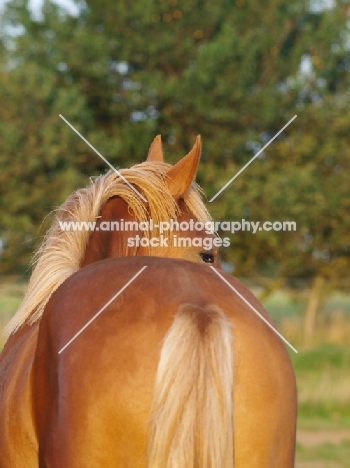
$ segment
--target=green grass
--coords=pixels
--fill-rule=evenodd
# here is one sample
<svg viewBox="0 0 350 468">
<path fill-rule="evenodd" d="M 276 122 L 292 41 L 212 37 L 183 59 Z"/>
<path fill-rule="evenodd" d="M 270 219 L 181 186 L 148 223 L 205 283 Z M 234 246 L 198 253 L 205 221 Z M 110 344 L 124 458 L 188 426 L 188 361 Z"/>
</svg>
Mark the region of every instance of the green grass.
<svg viewBox="0 0 350 468">
<path fill-rule="evenodd" d="M 299 427 L 306 429 L 325 428 L 323 427 L 336 428 L 334 427 L 350 428 L 350 347 L 345 347 L 325 345 L 313 350 L 301 350 L 298 355 L 291 356 L 295 371 L 298 389 L 299 409 Z"/>
<path fill-rule="evenodd" d="M 306 305 L 306 301 L 304 298 L 300 297 L 293 298 L 288 296 L 287 292 L 280 290 L 275 291 L 265 299 L 262 302 L 265 308 L 276 323 L 279 323 L 283 318 L 297 317 L 301 316 Z"/>
<path fill-rule="evenodd" d="M 298 429 L 305 430 L 330 430 L 350 429 L 350 405 L 339 405 L 335 402 L 327 404 L 314 404 L 310 403 L 306 404 L 299 404 L 298 409 Z"/>
<path fill-rule="evenodd" d="M 5 326 L 13 315 L 19 306 L 24 294 L 27 285 L 17 284 L 2 284 L 0 288 L 0 330 L 2 331 Z M 1 350 L 6 340 L 3 334 L 0 332 L 0 350 Z"/>
<path fill-rule="evenodd" d="M 286 318 L 297 317 L 301 317 L 306 306 L 307 296 L 305 292 L 297 294 L 288 292 L 281 290 L 276 290 L 265 299 L 262 302 L 264 306 L 276 323 Z M 349 294 L 338 292 L 334 292 L 322 305 L 320 312 L 321 315 L 325 317 L 332 315 L 336 311 L 342 310 L 346 316 L 350 319 L 350 298 Z"/>
<path fill-rule="evenodd" d="M 350 468 L 350 441 L 344 441 L 338 444 L 329 444 L 329 443 L 313 447 L 306 447 L 298 444 L 297 449 L 296 464 L 296 468 L 298 468 L 298 466 L 314 468 Z"/>
<path fill-rule="evenodd" d="M 295 371 L 297 381 L 299 402 L 298 409 L 298 429 L 316 432 L 322 430 L 332 432 L 340 430 L 350 430 L 350 347 L 324 345 L 312 350 L 300 350 L 299 354 L 291 356 Z M 296 468 L 350 468 L 350 440 L 338 443 L 322 443 L 313 447 L 297 444 L 296 461 Z"/>
<path fill-rule="evenodd" d="M 331 370 L 341 371 L 350 370 L 350 347 L 340 347 L 333 345 L 324 345 L 315 349 L 301 351 L 302 360 L 299 355 L 293 355 L 292 359 L 295 369 L 299 372 L 315 373 L 317 374 L 323 371 L 333 371 Z"/>
<path fill-rule="evenodd" d="M 326 314 L 332 313 L 335 310 L 343 310 L 348 317 L 350 317 L 350 299 L 348 294 L 337 292 L 335 292 L 326 300 L 322 307 L 322 311 Z"/>
</svg>

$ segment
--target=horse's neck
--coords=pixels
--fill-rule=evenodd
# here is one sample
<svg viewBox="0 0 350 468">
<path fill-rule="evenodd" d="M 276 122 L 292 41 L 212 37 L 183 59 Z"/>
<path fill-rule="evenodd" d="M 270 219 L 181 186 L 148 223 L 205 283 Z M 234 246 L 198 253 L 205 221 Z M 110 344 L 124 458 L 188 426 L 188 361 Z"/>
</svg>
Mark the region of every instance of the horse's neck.
<svg viewBox="0 0 350 468">
<path fill-rule="evenodd" d="M 136 248 L 132 248 L 128 247 L 127 242 L 129 235 L 135 236 L 137 232 L 128 233 L 128 231 L 121 229 L 108 230 L 105 228 L 113 222 L 130 221 L 136 221 L 129 213 L 127 203 L 119 197 L 113 197 L 106 202 L 101 211 L 100 216 L 96 221 L 96 225 L 95 229 L 91 234 L 85 253 L 84 259 L 81 263 L 81 267 L 103 259 L 136 255 Z"/>
</svg>

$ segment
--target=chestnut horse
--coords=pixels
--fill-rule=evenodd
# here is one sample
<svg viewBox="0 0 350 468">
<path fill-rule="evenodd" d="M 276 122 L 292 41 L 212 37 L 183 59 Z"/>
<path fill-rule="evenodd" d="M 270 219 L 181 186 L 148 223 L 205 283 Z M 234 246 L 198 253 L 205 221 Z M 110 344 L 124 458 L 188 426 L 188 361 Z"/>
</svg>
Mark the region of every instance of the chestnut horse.
<svg viewBox="0 0 350 468">
<path fill-rule="evenodd" d="M 292 468 L 294 463 L 296 414 L 296 392 L 294 374 L 288 354 L 279 337 L 205 263 L 220 269 L 217 248 L 207 246 L 215 243 L 216 236 L 201 229 L 176 234 L 194 240 L 180 248 L 174 246 L 174 233 L 166 232 L 164 246 L 135 246 L 129 244 L 130 231 L 105 231 L 103 223 L 114 221 L 138 221 L 137 234 L 146 240 L 160 235 L 159 224 L 172 220 L 209 222 L 210 218 L 201 200 L 194 180 L 200 155 L 199 137 L 192 151 L 173 167 L 162 161 L 161 141 L 158 136 L 151 146 L 146 162 L 121 171 L 101 176 L 86 189 L 78 190 L 61 206 L 40 250 L 25 298 L 7 328 L 10 335 L 0 358 L 0 468 L 130 468 Z M 220 274 L 268 320 L 268 315 L 253 295 L 239 282 L 220 270 Z M 96 222 L 93 232 L 63 228 L 63 224 L 77 221 Z M 145 266 L 145 270 L 107 306 L 100 315 L 95 314 Z M 153 219 L 154 230 L 144 232 L 140 223 Z M 124 180 L 134 186 L 147 200 L 147 205 Z M 76 336 L 89 321 L 89 326 Z"/>
</svg>

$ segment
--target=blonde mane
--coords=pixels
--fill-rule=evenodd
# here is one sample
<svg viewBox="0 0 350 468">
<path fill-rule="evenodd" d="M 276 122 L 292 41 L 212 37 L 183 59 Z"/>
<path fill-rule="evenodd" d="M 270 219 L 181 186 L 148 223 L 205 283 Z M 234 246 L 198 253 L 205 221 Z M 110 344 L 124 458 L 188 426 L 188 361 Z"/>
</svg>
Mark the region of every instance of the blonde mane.
<svg viewBox="0 0 350 468">
<path fill-rule="evenodd" d="M 118 172 L 131 184 L 135 185 L 149 202 L 145 204 L 137 193 L 125 183 L 118 173 L 112 171 L 100 176 L 86 188 L 80 189 L 70 195 L 64 203 L 58 208 L 54 220 L 34 258 L 34 267 L 25 296 L 18 310 L 5 329 L 5 333 L 9 334 L 13 333 L 26 323 L 32 324 L 40 320 L 46 305 L 54 291 L 69 277 L 79 270 L 92 232 L 87 230 L 62 230 L 60 224 L 66 222 L 94 222 L 99 215 L 104 204 L 113 196 L 119 196 L 125 200 L 138 222 L 145 221 L 151 218 L 156 225 L 161 221 L 177 218 L 178 208 L 166 182 L 166 174 L 171 165 L 161 162 L 145 162 L 127 169 L 123 169 Z M 201 199 L 199 187 L 194 182 L 184 195 L 183 199 L 191 215 L 199 221 L 206 222 L 212 220 Z"/>
</svg>

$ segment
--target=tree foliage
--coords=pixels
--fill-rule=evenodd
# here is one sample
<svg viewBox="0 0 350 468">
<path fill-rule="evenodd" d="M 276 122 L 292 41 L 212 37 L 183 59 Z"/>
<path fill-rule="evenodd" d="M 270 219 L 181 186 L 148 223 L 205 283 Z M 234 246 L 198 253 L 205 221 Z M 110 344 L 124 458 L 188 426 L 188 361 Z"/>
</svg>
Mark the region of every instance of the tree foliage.
<svg viewBox="0 0 350 468">
<path fill-rule="evenodd" d="M 350 189 L 347 181 L 350 162 L 348 131 L 350 122 L 348 85 L 350 69 L 349 33 L 349 8 L 346 1 L 335 2 L 332 8 L 316 8 L 318 2 L 275 0 L 271 1 L 191 0 L 86 1 L 77 3 L 79 13 L 73 17 L 56 5 L 45 1 L 41 18 L 34 18 L 25 0 L 12 0 L 4 15 L 4 56 L 1 77 L 0 140 L 4 143 L 0 157 L 1 173 L 1 237 L 7 241 L 1 265 L 4 271 L 16 270 L 26 264 L 28 257 L 22 243 L 35 235 L 43 216 L 63 200 L 85 177 L 106 170 L 104 165 L 57 116 L 62 112 L 114 166 L 125 166 L 144 160 L 150 142 L 156 134 L 162 133 L 167 158 L 171 163 L 187 152 L 199 132 L 203 139 L 203 157 L 198 179 L 210 198 L 297 113 L 299 117 L 208 207 L 217 220 L 277 221 L 292 220 L 297 223 L 297 232 L 238 232 L 231 236 L 231 248 L 224 252 L 225 259 L 235 267 L 235 273 L 254 276 L 269 275 L 313 278 L 317 273 L 331 278 L 344 275 L 349 267 Z M 9 26 L 18 28 L 19 35 L 9 36 Z"/>
</svg>

